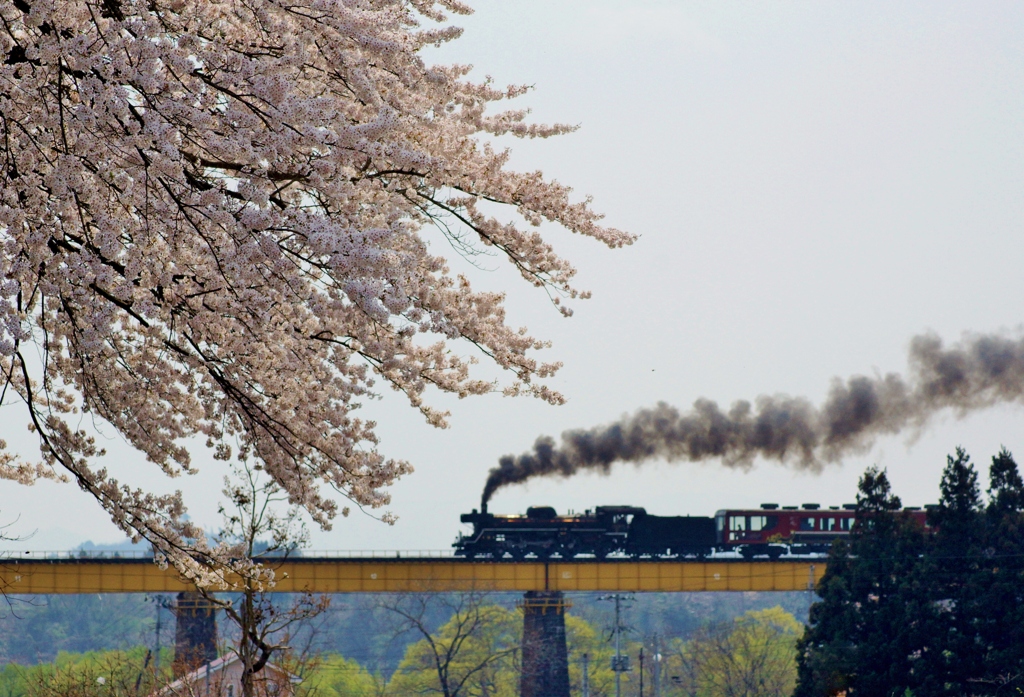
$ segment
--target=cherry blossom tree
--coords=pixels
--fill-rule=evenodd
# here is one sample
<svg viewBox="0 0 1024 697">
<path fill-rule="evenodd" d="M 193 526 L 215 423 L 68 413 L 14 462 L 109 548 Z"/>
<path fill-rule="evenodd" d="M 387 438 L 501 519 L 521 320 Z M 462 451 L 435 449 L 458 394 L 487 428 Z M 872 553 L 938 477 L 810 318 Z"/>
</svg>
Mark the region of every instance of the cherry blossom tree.
<svg viewBox="0 0 1024 697">
<path fill-rule="evenodd" d="M 588 200 L 572 200 L 569 188 L 536 172 L 512 172 L 497 137 L 546 138 L 572 129 L 528 123 L 526 111 L 499 105 L 527 90 L 471 80 L 469 65 L 431 66 L 422 50 L 458 38 L 447 16 L 470 11 L 455 0 L 0 0 L 0 268 L 0 404 L 20 404 L 41 445 L 41 460 L 0 448 L 0 476 L 28 484 L 42 477 L 70 479 L 91 494 L 129 536 L 152 543 L 160 557 L 200 583 L 215 583 L 218 549 L 185 519 L 181 495 L 158 495 L 117 480 L 101 467 L 101 450 L 82 423 L 108 423 L 168 477 L 195 472 L 186 440 L 200 436 L 220 460 L 251 459 L 320 526 L 329 528 L 343 497 L 364 508 L 387 506 L 387 486 L 412 466 L 379 453 L 374 423 L 357 417 L 359 404 L 383 385 L 398 391 L 435 426 L 445 426 L 447 414 L 427 403 L 429 388 L 463 397 L 496 391 L 559 403 L 563 398 L 543 383 L 559 367 L 533 357 L 545 343 L 506 323 L 502 294 L 477 291 L 436 252 L 446 238 L 459 252 L 503 254 L 527 283 L 544 289 L 566 315 L 562 300 L 586 296 L 572 285 L 574 270 L 539 233 L 545 221 L 616 247 L 631 243 L 631 235 L 601 225 Z M 505 379 L 484 379 L 471 367 L 479 358 L 501 369 Z"/>
</svg>

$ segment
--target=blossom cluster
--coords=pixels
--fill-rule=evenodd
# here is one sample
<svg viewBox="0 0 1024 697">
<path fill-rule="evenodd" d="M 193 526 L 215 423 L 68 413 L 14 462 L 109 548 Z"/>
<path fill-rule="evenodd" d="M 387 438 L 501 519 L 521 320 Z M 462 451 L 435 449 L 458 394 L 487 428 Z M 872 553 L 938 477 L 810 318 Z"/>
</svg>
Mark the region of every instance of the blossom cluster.
<svg viewBox="0 0 1024 697">
<path fill-rule="evenodd" d="M 378 380 L 403 394 L 434 425 L 445 426 L 447 414 L 426 403 L 428 388 L 465 396 L 495 391 L 532 394 L 555 404 L 563 398 L 542 382 L 558 367 L 532 357 L 545 343 L 506 324 L 502 294 L 478 292 L 429 247 L 432 236 L 503 255 L 530 284 L 547 288 L 554 297 L 581 297 L 571 282 L 575 271 L 537 230 L 545 221 L 616 247 L 632 242 L 631 235 L 601 225 L 588 200 L 573 202 L 570 189 L 537 173 L 509 170 L 507 152 L 492 148 L 493 136 L 546 137 L 572 129 L 527 123 L 525 110 L 494 110 L 495 103 L 522 95 L 524 89 L 471 81 L 468 66 L 429 66 L 420 50 L 459 37 L 446 15 L 469 10 L 448 0 L 0 0 L 0 270 L 0 361 L 6 402 L 20 400 L 41 443 L 44 467 L 27 466 L 6 453 L 0 459 L 0 476 L 29 481 L 38 475 L 68 476 L 99 500 L 122 530 L 153 543 L 163 556 L 193 577 L 202 576 L 201 534 L 183 522 L 180 495 L 155 496 L 120 483 L 94 467 L 98 449 L 78 424 L 81 410 L 108 423 L 169 476 L 194 471 L 184 439 L 203 436 L 219 459 L 251 458 L 324 528 L 338 512 L 335 493 L 368 508 L 388 505 L 387 485 L 412 467 L 378 453 L 374 424 L 356 415 Z M 477 352 L 505 371 L 506 382 L 479 379 L 469 369 Z M 517 212 L 518 225 L 494 218 L 495 204 Z"/>
</svg>

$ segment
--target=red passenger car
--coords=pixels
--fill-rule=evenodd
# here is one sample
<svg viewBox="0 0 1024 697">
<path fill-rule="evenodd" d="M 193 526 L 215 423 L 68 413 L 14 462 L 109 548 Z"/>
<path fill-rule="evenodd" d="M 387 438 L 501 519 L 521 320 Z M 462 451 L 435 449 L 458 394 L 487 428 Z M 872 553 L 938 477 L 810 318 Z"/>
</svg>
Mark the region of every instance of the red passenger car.
<svg viewBox="0 0 1024 697">
<path fill-rule="evenodd" d="M 848 536 L 853 527 L 856 507 L 853 503 L 823 508 L 817 504 L 780 507 L 776 504 L 762 504 L 760 509 L 720 510 L 716 512 L 716 542 L 719 549 L 738 551 L 746 557 L 766 555 L 775 558 L 788 551 L 794 554 L 825 554 L 834 540 Z M 923 526 L 927 527 L 926 512 L 918 507 L 906 507 L 906 511 Z"/>
</svg>

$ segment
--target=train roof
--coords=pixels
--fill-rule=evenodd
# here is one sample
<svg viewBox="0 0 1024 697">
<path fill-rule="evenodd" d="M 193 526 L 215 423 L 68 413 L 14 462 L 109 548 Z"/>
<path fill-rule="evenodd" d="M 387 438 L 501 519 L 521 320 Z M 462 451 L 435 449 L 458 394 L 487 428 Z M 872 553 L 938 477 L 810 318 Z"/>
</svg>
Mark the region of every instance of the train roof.
<svg viewBox="0 0 1024 697">
<path fill-rule="evenodd" d="M 856 509 L 856 505 L 850 503 L 839 505 L 825 506 L 815 503 L 806 503 L 799 505 L 781 505 L 774 503 L 765 503 L 756 508 L 751 507 L 741 508 L 720 509 L 716 514 L 745 512 L 743 513 L 761 513 L 786 511 L 789 512 L 803 512 L 809 514 L 818 511 L 823 511 L 840 512 L 847 511 L 851 512 Z"/>
<path fill-rule="evenodd" d="M 777 504 L 762 504 L 757 508 L 749 508 L 721 509 L 716 512 L 716 516 L 735 514 L 754 515 L 761 515 L 773 513 L 780 513 L 812 515 L 828 515 L 843 514 L 852 515 L 856 510 L 856 504 L 848 503 L 836 506 L 822 506 L 818 504 L 787 505 L 781 506 Z M 900 510 L 908 512 L 916 512 L 933 508 L 935 504 L 928 504 L 923 507 L 917 506 L 906 506 Z"/>
</svg>

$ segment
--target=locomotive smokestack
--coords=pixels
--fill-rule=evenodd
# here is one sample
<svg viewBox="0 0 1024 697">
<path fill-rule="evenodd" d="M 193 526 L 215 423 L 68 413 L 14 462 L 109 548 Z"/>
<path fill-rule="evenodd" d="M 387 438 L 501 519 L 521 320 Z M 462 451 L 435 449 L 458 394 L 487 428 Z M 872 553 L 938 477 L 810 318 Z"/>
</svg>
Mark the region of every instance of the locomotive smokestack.
<svg viewBox="0 0 1024 697">
<path fill-rule="evenodd" d="M 482 496 L 484 508 L 496 489 L 540 476 L 571 476 L 583 469 L 607 473 L 616 462 L 641 463 L 651 458 L 697 462 L 719 457 L 729 467 L 749 468 L 758 456 L 816 472 L 824 465 L 867 450 L 879 436 L 925 426 L 941 409 L 952 408 L 958 417 L 998 403 L 1024 401 L 1024 339 L 1013 340 L 997 336 L 971 336 L 947 349 L 935 335 L 922 335 L 910 341 L 910 380 L 894 374 L 835 379 L 823 404 L 817 407 L 804 398 L 783 395 L 761 396 L 753 404 L 739 400 L 725 412 L 715 402 L 700 398 L 686 414 L 663 402 L 603 427 L 563 432 L 560 443 L 547 436 L 539 437 L 530 453 L 503 456 L 489 474 Z"/>
</svg>

